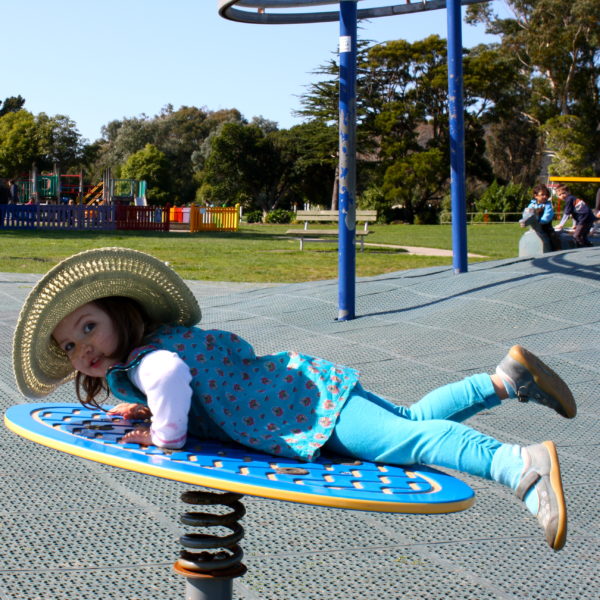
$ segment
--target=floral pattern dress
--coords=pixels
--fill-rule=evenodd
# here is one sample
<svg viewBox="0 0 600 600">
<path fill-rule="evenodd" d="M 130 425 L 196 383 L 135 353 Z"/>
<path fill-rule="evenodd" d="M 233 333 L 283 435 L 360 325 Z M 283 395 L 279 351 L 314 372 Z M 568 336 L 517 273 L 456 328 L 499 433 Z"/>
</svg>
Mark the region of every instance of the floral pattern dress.
<svg viewBox="0 0 600 600">
<path fill-rule="evenodd" d="M 310 461 L 317 457 L 320 449 L 330 437 L 343 406 L 357 384 L 359 374 L 355 369 L 335 364 L 322 359 L 293 352 L 285 352 L 257 357 L 251 345 L 234 333 L 218 330 L 203 330 L 197 327 L 163 326 L 147 339 L 148 344 L 133 351 L 125 364 L 115 365 L 106 376 L 112 394 L 121 400 L 131 402 L 146 402 L 144 396 L 131 382 L 127 374 L 149 352 L 160 349 L 175 352 L 188 365 L 192 377 L 191 386 L 192 399 L 187 430 L 193 435 L 206 439 L 233 440 L 246 446 L 272 454 Z"/>
</svg>

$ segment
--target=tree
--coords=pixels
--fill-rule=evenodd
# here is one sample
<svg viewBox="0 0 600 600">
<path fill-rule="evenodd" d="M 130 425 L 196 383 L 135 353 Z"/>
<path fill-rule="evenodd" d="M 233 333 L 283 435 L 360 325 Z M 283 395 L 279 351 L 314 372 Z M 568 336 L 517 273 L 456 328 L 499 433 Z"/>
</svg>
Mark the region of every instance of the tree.
<svg viewBox="0 0 600 600">
<path fill-rule="evenodd" d="M 419 151 L 417 128 L 419 124 L 425 121 L 426 115 L 422 102 L 418 102 L 414 94 L 418 73 L 412 45 L 404 40 L 396 40 L 371 47 L 368 57 L 368 63 L 371 74 L 370 79 L 375 82 L 372 86 L 375 107 L 370 114 L 369 124 L 372 135 L 380 139 L 379 155 L 385 160 L 392 160 L 411 151 Z"/>
<path fill-rule="evenodd" d="M 57 115 L 50 117 L 44 113 L 40 113 L 36 119 L 36 124 L 39 130 L 40 142 L 40 155 L 37 162 L 40 168 L 50 169 L 57 163 L 63 171 L 80 164 L 83 156 L 83 149 L 81 137 L 74 121 L 63 115 Z"/>
<path fill-rule="evenodd" d="M 411 44 L 405 40 L 397 40 L 374 46 L 369 53 L 369 65 L 373 72 L 371 79 L 380 82 L 373 86 L 377 108 L 371 121 L 372 133 L 379 141 L 379 158 L 382 166 L 384 195 L 390 203 L 401 204 L 405 207 L 405 218 L 411 222 L 417 216 L 422 222 L 431 220 L 432 207 L 436 207 L 447 183 L 449 172 L 449 136 L 447 52 L 446 41 L 435 34 Z M 503 66 L 490 60 L 489 56 L 474 53 L 464 70 L 470 77 L 465 76 L 465 106 L 471 110 L 465 113 L 465 144 L 466 172 L 468 177 L 486 181 L 492 178 L 491 167 L 485 156 L 485 144 L 481 113 L 491 113 L 501 95 L 489 81 L 491 75 L 502 72 Z M 410 193 L 392 189 L 394 184 L 402 186 L 418 172 L 427 173 L 428 182 L 414 186 Z"/>
<path fill-rule="evenodd" d="M 553 105 L 559 114 L 570 114 L 575 106 L 581 101 L 581 91 L 589 86 L 588 91 L 594 91 L 597 106 L 598 95 L 598 59 L 600 55 L 600 4 L 595 0 L 507 0 L 514 18 L 499 18 L 492 10 L 490 4 L 471 6 L 469 10 L 469 21 L 474 22 L 486 22 L 489 32 L 501 35 L 503 48 L 517 57 L 523 67 L 533 75 L 543 76 L 548 82 L 551 96 L 545 99 Z"/>
<path fill-rule="evenodd" d="M 308 91 L 300 97 L 301 109 L 294 114 L 306 118 L 305 124 L 309 124 L 318 136 L 318 142 L 311 145 L 311 162 L 317 161 L 323 165 L 333 161 L 333 173 L 330 205 L 332 210 L 337 208 L 338 183 L 337 169 L 339 146 L 339 66 L 337 60 L 332 59 L 313 72 L 320 80 L 308 86 Z M 358 156 L 357 161 L 361 163 L 361 158 L 370 154 L 377 145 L 368 124 L 372 119 L 375 112 L 374 96 L 376 83 L 372 78 L 372 74 L 368 63 L 369 42 L 359 39 L 357 47 L 356 90 L 357 148 Z M 357 182 L 359 186 L 366 182 L 364 178 Z M 316 150 L 320 152 L 319 156 L 315 155 Z"/>
<path fill-rule="evenodd" d="M 369 47 L 366 42 L 360 45 L 357 74 L 357 145 L 358 193 L 383 185 L 384 195 L 389 204 L 405 204 L 410 221 L 414 218 L 415 211 L 427 206 L 431 191 L 418 186 L 423 195 L 420 199 L 393 188 L 394 182 L 402 186 L 403 175 L 420 164 L 420 160 L 412 155 L 436 147 L 447 146 L 447 123 L 445 103 L 447 94 L 447 77 L 445 69 L 445 42 L 437 36 L 431 36 L 425 40 L 412 44 L 404 40 L 396 40 Z M 305 109 L 299 113 L 325 125 L 333 125 L 337 116 L 337 103 L 338 85 L 337 80 L 322 81 L 310 87 L 310 92 L 301 99 Z M 331 137 L 331 148 L 322 148 L 322 159 L 334 157 L 337 163 L 337 137 Z M 337 64 L 330 62 L 317 73 L 337 76 L 338 70 Z M 449 171 L 449 166 L 433 178 L 437 181 L 447 179 Z M 426 139 L 419 139 L 419 133 L 426 130 Z M 435 159 L 430 166 L 439 164 Z"/>
<path fill-rule="evenodd" d="M 131 155 L 123 166 L 120 174 L 125 178 L 140 180 L 145 180 L 148 185 L 147 197 L 150 204 L 163 205 L 169 201 L 169 166 L 165 154 L 159 150 L 153 144 L 147 144 L 143 149 Z"/>
<path fill-rule="evenodd" d="M 209 203 L 229 206 L 239 203 L 248 208 L 259 208 L 265 215 L 281 204 L 285 199 L 289 199 L 291 165 L 284 160 L 276 139 L 272 134 L 266 135 L 258 126 L 239 123 L 226 123 L 211 140 L 210 151 L 204 163 L 204 168 L 197 175 L 200 186 L 198 194 L 200 200 Z"/>
<path fill-rule="evenodd" d="M 592 161 L 587 148 L 588 136 L 581 119 L 575 116 L 561 115 L 547 121 L 542 128 L 546 138 L 546 145 L 550 150 L 551 162 L 548 168 L 549 174 L 561 176 L 572 176 L 576 174 L 580 176 L 593 176 L 593 171 L 591 166 Z"/>
<path fill-rule="evenodd" d="M 67 117 L 60 115 L 50 117 L 43 112 L 36 116 L 25 110 L 20 110 L 16 112 L 9 112 L 0 118 L 0 169 L 9 176 L 16 176 L 28 171 L 34 162 L 41 169 L 50 169 L 55 164 L 59 164 L 62 169 L 66 169 L 79 163 L 82 158 L 82 148 L 80 135 L 75 126 L 74 122 Z"/>
<path fill-rule="evenodd" d="M 495 175 L 503 182 L 513 181 L 518 184 L 531 185 L 537 180 L 541 165 L 543 140 L 539 134 L 539 129 L 521 115 L 517 114 L 512 119 L 506 118 L 490 125 L 487 131 L 486 140 L 487 155 Z"/>
<path fill-rule="evenodd" d="M 37 135 L 37 128 L 34 115 L 26 110 L 22 110 L 15 112 L 9 112 L 0 118 L 0 168 L 5 176 L 12 177 L 28 172 L 32 165 L 40 155 L 40 141 Z"/>
<path fill-rule="evenodd" d="M 238 110 L 232 109 L 212 112 L 205 109 L 184 106 L 175 111 L 171 105 L 166 105 L 159 114 L 152 117 L 144 115 L 119 121 L 112 121 L 101 130 L 103 135 L 94 169 L 97 177 L 106 168 L 113 168 L 117 174 L 120 168 L 131 155 L 145 148 L 146 144 L 151 144 L 164 153 L 169 165 L 170 177 L 170 201 L 177 204 L 188 203 L 194 200 L 196 185 L 193 172 L 202 167 L 197 163 L 202 161 L 202 149 L 209 137 L 225 122 L 241 122 L 242 118 Z"/>
<path fill-rule="evenodd" d="M 529 76 L 522 70 L 519 61 L 515 55 L 503 52 L 498 44 L 485 45 L 481 44 L 464 51 L 463 62 L 463 78 L 465 101 L 465 105 L 469 113 L 486 123 L 496 122 L 502 119 L 511 118 L 515 115 L 515 110 L 524 106 L 530 101 Z"/>
<path fill-rule="evenodd" d="M 315 120 L 295 126 L 288 130 L 282 130 L 272 135 L 276 145 L 280 152 L 282 160 L 288 167 L 290 172 L 287 180 L 289 184 L 288 195 L 292 202 L 297 202 L 301 207 L 305 202 L 314 205 L 337 207 L 332 200 L 332 189 L 336 189 L 334 183 L 336 179 L 338 131 L 337 125 L 329 125 Z"/>
<path fill-rule="evenodd" d="M 245 206 L 249 206 L 259 193 L 261 166 L 257 151 L 260 140 L 264 139 L 264 135 L 258 127 L 244 125 L 240 123 L 226 123 L 211 140 L 210 147 L 203 169 L 198 176 L 201 186 L 199 191 L 200 199 L 209 204 L 226 205 L 232 205 L 239 203 Z"/>
<path fill-rule="evenodd" d="M 250 122 L 251 125 L 255 125 L 261 129 L 264 134 L 274 133 L 274 132 L 278 131 L 278 126 L 276 122 L 265 118 L 262 116 L 254 116 Z"/>
<path fill-rule="evenodd" d="M 404 209 L 405 219 L 412 223 L 418 217 L 417 221 L 424 223 L 434 222 L 437 208 L 433 201 L 439 197 L 447 178 L 447 157 L 437 148 L 432 148 L 424 151 L 412 153 L 400 158 L 388 167 L 384 175 L 383 191 L 391 206 L 399 206 Z"/>
<path fill-rule="evenodd" d="M 206 139 L 224 123 L 229 122 L 243 122 L 240 112 L 234 109 L 213 112 L 195 107 L 182 106 L 176 112 L 170 107 L 166 107 L 156 119 L 157 126 L 156 135 L 153 142 L 165 155 L 169 163 L 173 197 L 177 203 L 188 203 L 194 200 L 196 189 L 193 160 L 194 153 L 203 145 Z"/>
<path fill-rule="evenodd" d="M 508 5 L 513 14 L 514 18 L 501 18 L 494 13 L 490 4 L 478 4 L 468 8 L 468 19 L 472 22 L 486 22 L 488 32 L 501 35 L 500 52 L 517 57 L 522 71 L 527 75 L 524 92 L 530 100 L 523 108 L 523 115 L 538 127 L 557 116 L 574 115 L 581 120 L 587 138 L 581 141 L 589 154 L 600 145 L 600 26 L 600 3 L 596 0 L 508 0 Z M 600 167 L 596 150 L 596 168 Z M 552 148 L 548 148 L 551 153 L 556 151 Z M 546 143 L 551 139 L 545 136 Z"/>
<path fill-rule="evenodd" d="M 8 97 L 3 101 L 5 102 L 0 101 L 0 117 L 11 112 L 17 112 L 22 109 L 25 103 L 25 100 L 21 95 Z"/>
<path fill-rule="evenodd" d="M 101 129 L 102 138 L 101 143 L 101 149 L 97 169 L 99 175 L 106 168 L 115 169 L 124 163 L 129 156 L 137 152 L 155 141 L 157 126 L 155 119 L 151 119 L 144 114 L 139 117 L 127 118 L 120 121 L 116 120 L 109 123 Z"/>
</svg>

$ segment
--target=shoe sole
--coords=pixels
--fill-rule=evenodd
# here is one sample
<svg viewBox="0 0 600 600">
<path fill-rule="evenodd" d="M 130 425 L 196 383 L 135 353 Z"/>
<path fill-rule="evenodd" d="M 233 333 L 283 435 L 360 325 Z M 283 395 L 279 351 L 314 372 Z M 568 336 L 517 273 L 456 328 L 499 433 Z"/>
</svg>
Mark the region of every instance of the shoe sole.
<svg viewBox="0 0 600 600">
<path fill-rule="evenodd" d="M 536 384 L 547 394 L 556 400 L 562 410 L 561 415 L 570 419 L 575 417 L 577 412 L 576 402 L 570 390 L 562 378 L 551 369 L 536 356 L 521 346 L 516 344 L 509 351 L 509 357 L 523 365 L 531 374 Z"/>
<path fill-rule="evenodd" d="M 551 486 L 556 498 L 558 513 L 557 531 L 553 541 L 549 540 L 547 541 L 555 551 L 562 549 L 565 545 L 567 533 L 567 513 L 562 484 L 559 462 L 555 444 L 551 441 L 547 441 L 542 443 L 549 453 L 551 464 L 549 477 Z"/>
</svg>

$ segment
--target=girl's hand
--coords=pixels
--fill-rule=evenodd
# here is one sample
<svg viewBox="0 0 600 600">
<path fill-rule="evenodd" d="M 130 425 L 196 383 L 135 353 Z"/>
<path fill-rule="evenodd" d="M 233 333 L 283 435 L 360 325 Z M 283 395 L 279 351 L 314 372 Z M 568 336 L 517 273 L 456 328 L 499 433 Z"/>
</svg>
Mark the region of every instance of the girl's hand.
<svg viewBox="0 0 600 600">
<path fill-rule="evenodd" d="M 152 416 L 149 408 L 145 405 L 137 403 L 120 403 L 109 410 L 107 414 L 112 415 L 118 415 L 122 416 L 126 419 L 141 420 L 149 418 Z"/>
<path fill-rule="evenodd" d="M 137 427 L 131 431 L 126 434 L 121 438 L 120 443 L 136 443 L 148 446 L 148 445 L 152 445 L 152 439 L 150 429 L 149 427 Z"/>
</svg>

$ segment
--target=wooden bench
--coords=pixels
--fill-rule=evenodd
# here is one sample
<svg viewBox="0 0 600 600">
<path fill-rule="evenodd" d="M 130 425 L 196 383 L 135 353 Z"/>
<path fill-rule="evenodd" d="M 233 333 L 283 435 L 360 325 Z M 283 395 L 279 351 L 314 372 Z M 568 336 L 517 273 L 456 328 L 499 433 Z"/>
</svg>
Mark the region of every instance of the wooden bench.
<svg viewBox="0 0 600 600">
<path fill-rule="evenodd" d="M 320 222 L 339 222 L 339 215 L 338 211 L 332 210 L 305 210 L 296 212 L 296 220 L 304 222 L 304 229 L 291 229 L 286 231 L 286 235 L 298 237 L 300 244 L 300 249 L 302 252 L 305 241 L 332 241 L 332 238 L 337 238 L 339 234 L 339 229 L 309 229 L 309 223 Z M 356 229 L 355 234 L 356 238 L 360 239 L 361 251 L 364 251 L 364 239 L 370 232 L 368 229 L 368 224 L 377 220 L 377 210 L 356 210 L 356 223 L 364 223 L 364 229 Z"/>
</svg>

